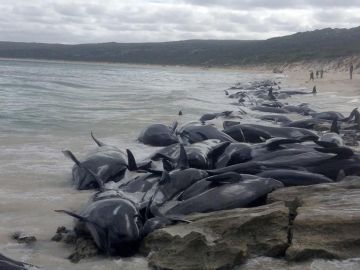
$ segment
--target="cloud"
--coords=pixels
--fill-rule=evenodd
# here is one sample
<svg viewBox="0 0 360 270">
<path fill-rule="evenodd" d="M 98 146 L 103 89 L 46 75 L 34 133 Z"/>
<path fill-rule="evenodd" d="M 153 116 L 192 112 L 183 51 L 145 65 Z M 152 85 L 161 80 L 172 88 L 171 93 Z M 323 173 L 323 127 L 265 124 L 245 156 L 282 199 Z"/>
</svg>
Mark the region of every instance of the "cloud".
<svg viewBox="0 0 360 270">
<path fill-rule="evenodd" d="M 264 39 L 280 35 L 291 34 L 298 31 L 305 31 L 328 27 L 352 27 L 360 25 L 360 0 L 337 1 L 333 0 L 277 0 L 186 0 L 138 0 L 134 1 L 116 0 L 19 0 L 0 0 L 0 40 L 36 42 L 69 43 L 110 42 L 108 41 L 126 42 L 167 41 L 185 39 Z"/>
<path fill-rule="evenodd" d="M 346 1 L 332 0 L 276 0 L 220 0 L 178 0 L 183 3 L 187 3 L 192 5 L 205 6 L 216 6 L 232 8 L 243 9 L 249 10 L 250 9 L 264 8 L 265 9 L 278 9 L 289 8 L 293 9 L 304 8 L 311 8 L 344 7 L 348 8 L 353 7 L 360 7 L 360 0 L 348 0 Z"/>
</svg>

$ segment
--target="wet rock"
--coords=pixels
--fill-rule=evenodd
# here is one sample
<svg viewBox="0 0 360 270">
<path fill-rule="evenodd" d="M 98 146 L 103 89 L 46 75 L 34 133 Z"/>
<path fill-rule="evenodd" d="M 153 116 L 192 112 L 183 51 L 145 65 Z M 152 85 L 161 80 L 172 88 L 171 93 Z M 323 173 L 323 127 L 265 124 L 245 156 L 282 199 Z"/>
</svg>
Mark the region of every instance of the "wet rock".
<svg viewBox="0 0 360 270">
<path fill-rule="evenodd" d="M 157 269 L 230 269 L 236 265 L 241 264 L 248 256 L 270 256 L 274 257 L 283 256 L 288 246 L 288 208 L 281 202 L 254 208 L 229 210 L 216 212 L 205 214 L 197 214 L 186 217 L 192 222 L 189 224 L 180 224 L 161 229 L 154 232 L 147 236 L 144 240 L 141 248 L 141 252 L 148 256 L 149 264 Z"/>
<path fill-rule="evenodd" d="M 36 237 L 31 235 L 27 235 L 22 232 L 14 232 L 11 236 L 11 238 L 15 240 L 19 243 L 22 243 L 29 244 L 33 243 L 37 241 Z"/>
<path fill-rule="evenodd" d="M 75 250 L 68 258 L 71 262 L 76 263 L 78 263 L 81 259 L 93 257 L 98 255 L 99 251 L 95 243 L 91 239 L 79 238 L 76 241 L 75 246 Z"/>
<path fill-rule="evenodd" d="M 286 252 L 286 257 L 290 260 L 305 260 L 313 258 L 346 259 L 360 256 L 360 177 L 354 176 L 344 178 L 341 182 L 329 184 L 323 184 L 311 186 L 284 188 L 276 191 L 269 195 L 268 202 L 284 201 L 294 214 L 294 218 L 289 233 L 289 242 L 290 246 Z"/>
<path fill-rule="evenodd" d="M 76 235 L 73 231 L 68 233 L 63 237 L 63 242 L 67 244 L 75 244 L 77 239 L 77 236 Z"/>
<path fill-rule="evenodd" d="M 59 228 L 58 226 L 56 233 L 61 233 L 59 234 L 63 233 L 67 233 L 70 231 L 64 226 L 60 226 Z"/>
<path fill-rule="evenodd" d="M 74 263 L 78 263 L 82 259 L 97 256 L 100 252 L 97 247 L 94 241 L 89 238 L 85 238 L 81 236 L 77 236 L 73 230 L 68 230 L 66 227 L 62 226 L 57 228 L 55 235 L 51 239 L 52 241 L 61 242 L 75 246 L 74 247 L 74 252 L 67 258 Z"/>
<path fill-rule="evenodd" d="M 62 234 L 60 233 L 56 233 L 51 239 L 51 241 L 60 242 L 62 239 Z"/>
<path fill-rule="evenodd" d="M 66 236 L 70 233 L 72 232 L 66 228 L 67 227 L 61 226 L 57 228 L 56 233 L 51 239 L 51 241 L 59 242 L 65 238 L 66 238 Z"/>
</svg>

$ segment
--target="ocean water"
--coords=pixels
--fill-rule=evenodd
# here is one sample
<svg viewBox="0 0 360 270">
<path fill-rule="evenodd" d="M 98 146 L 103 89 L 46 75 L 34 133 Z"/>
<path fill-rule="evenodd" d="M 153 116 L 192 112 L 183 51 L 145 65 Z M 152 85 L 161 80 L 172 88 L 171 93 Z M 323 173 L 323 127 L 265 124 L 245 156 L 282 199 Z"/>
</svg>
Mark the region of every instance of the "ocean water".
<svg viewBox="0 0 360 270">
<path fill-rule="evenodd" d="M 153 149 L 137 143 L 136 138 L 144 126 L 153 123 L 171 124 L 175 120 L 182 122 L 197 120 L 202 114 L 236 109 L 222 91 L 238 82 L 244 82 L 277 77 L 274 75 L 245 73 L 234 70 L 208 70 L 196 68 L 77 63 L 34 61 L 0 60 L 0 252 L 13 258 L 54 270 L 81 269 L 99 270 L 106 269 L 147 269 L 147 262 L 142 258 L 120 259 L 98 258 L 83 261 L 78 264 L 72 264 L 66 258 L 72 251 L 72 247 L 50 241 L 59 225 L 72 226 L 72 221 L 70 217 L 55 213 L 54 209 L 79 209 L 87 200 L 91 192 L 86 191 L 78 192 L 71 187 L 70 174 L 72 163 L 62 155 L 61 150 L 70 149 L 80 157 L 95 146 L 89 135 L 90 131 L 94 132 L 98 138 L 107 143 L 123 148 L 130 148 L 138 159 L 147 156 Z M 348 112 L 357 98 L 339 97 L 334 93 L 325 103 L 321 93 L 315 101 L 311 96 L 300 99 L 294 98 L 292 103 L 311 102 L 316 109 L 324 110 L 336 106 L 343 112 Z M 31 246 L 16 243 L 9 238 L 14 231 L 21 231 L 37 237 L 37 242 Z M 289 269 L 281 262 L 263 259 L 253 261 L 240 269 L 261 269 L 262 264 L 272 265 L 278 269 Z M 317 261 L 312 269 L 344 269 L 338 267 L 332 268 L 331 262 Z M 351 262 L 346 265 L 359 265 L 359 261 Z M 178 116 L 179 109 L 183 111 L 183 116 Z"/>
</svg>

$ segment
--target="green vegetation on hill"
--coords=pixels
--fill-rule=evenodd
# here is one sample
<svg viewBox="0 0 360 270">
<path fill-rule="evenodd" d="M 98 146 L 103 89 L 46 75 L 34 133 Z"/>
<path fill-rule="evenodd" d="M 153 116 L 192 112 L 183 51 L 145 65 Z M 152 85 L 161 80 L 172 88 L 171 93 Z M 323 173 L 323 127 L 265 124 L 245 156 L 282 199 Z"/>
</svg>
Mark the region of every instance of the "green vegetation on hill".
<svg viewBox="0 0 360 270">
<path fill-rule="evenodd" d="M 348 29 L 325 29 L 299 33 L 287 36 L 255 41 L 221 40 L 193 40 L 170 42 L 148 43 L 111 43 L 71 45 L 32 43 L 8 42 L 0 42 L 0 57 L 7 58 L 20 58 L 80 61 L 110 62 L 147 64 L 174 65 L 207 66 L 225 66 L 248 65 L 264 63 L 288 63 L 305 60 L 322 59 L 332 59 L 360 54 L 360 27 Z"/>
</svg>

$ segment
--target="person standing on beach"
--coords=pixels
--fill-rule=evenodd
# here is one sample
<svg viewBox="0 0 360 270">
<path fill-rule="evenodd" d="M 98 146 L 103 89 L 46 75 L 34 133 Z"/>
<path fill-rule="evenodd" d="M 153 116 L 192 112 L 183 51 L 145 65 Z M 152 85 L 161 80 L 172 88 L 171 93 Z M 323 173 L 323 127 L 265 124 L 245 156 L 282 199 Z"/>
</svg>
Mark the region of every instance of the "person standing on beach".
<svg viewBox="0 0 360 270">
<path fill-rule="evenodd" d="M 311 80 L 314 81 L 314 73 L 312 70 L 310 73 L 310 82 Z"/>
<path fill-rule="evenodd" d="M 350 69 L 350 79 L 352 79 L 353 73 L 353 64 L 351 64 Z"/>
<path fill-rule="evenodd" d="M 318 80 L 319 75 L 319 71 L 317 69 L 316 73 L 316 77 Z"/>
<path fill-rule="evenodd" d="M 324 71 L 325 70 L 321 69 L 320 74 L 321 80 L 323 77 Z"/>
</svg>

